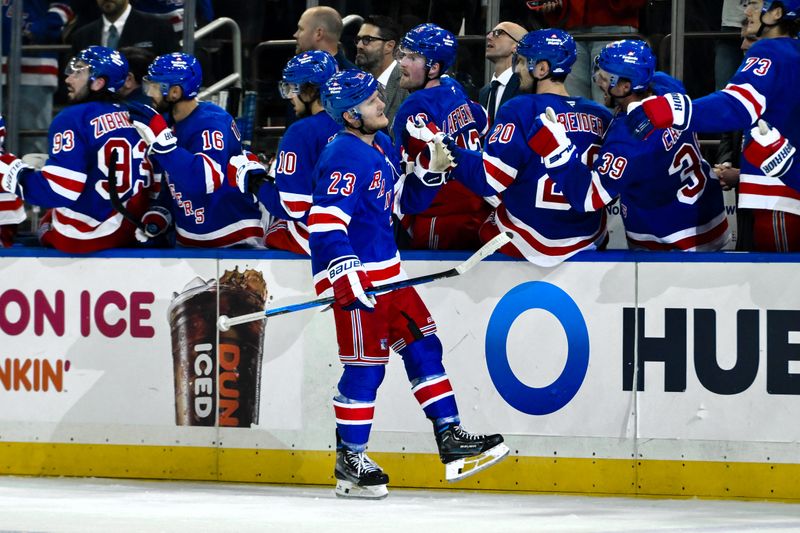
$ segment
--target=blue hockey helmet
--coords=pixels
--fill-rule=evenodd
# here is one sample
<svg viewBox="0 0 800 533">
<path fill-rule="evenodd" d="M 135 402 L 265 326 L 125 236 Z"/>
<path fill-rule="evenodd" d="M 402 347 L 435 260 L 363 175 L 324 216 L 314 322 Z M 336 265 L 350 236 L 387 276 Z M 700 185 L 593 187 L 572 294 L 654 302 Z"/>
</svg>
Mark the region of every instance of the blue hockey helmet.
<svg viewBox="0 0 800 533">
<path fill-rule="evenodd" d="M 360 119 L 360 114 L 357 109 L 358 105 L 370 98 L 379 88 L 378 82 L 371 74 L 355 69 L 348 69 L 335 73 L 323 86 L 321 92 L 321 101 L 327 113 L 339 124 L 345 126 L 345 121 L 342 114 L 349 111 L 356 119 Z"/>
<path fill-rule="evenodd" d="M 66 70 L 67 75 L 88 67 L 90 72 L 89 77 L 90 83 L 99 78 L 106 78 L 106 89 L 114 94 L 123 86 L 129 70 L 128 62 L 122 54 L 115 50 L 106 47 L 94 45 L 83 50 L 70 60 Z M 86 67 L 78 64 L 83 63 Z"/>
<path fill-rule="evenodd" d="M 290 98 L 292 94 L 298 94 L 302 84 L 309 84 L 320 87 L 334 74 L 338 71 L 338 66 L 332 55 L 325 51 L 311 50 L 297 55 L 290 59 L 283 70 L 282 79 L 280 83 L 280 93 L 283 98 Z"/>
<path fill-rule="evenodd" d="M 650 88 L 655 95 L 663 95 L 669 93 L 675 93 L 686 94 L 686 90 L 684 84 L 679 80 L 664 72 L 656 71 L 650 83 Z"/>
<path fill-rule="evenodd" d="M 783 7 L 784 11 L 783 17 L 780 19 L 786 21 L 795 20 L 800 18 L 800 0 L 764 0 L 761 12 L 765 13 L 776 7 L 781 6 Z"/>
<path fill-rule="evenodd" d="M 149 65 L 147 75 L 142 78 L 145 82 L 159 85 L 162 96 L 166 97 L 171 86 L 180 86 L 183 91 L 183 99 L 192 99 L 198 94 L 202 81 L 202 71 L 199 63 L 196 58 L 188 54 L 177 52 L 159 56 Z"/>
<path fill-rule="evenodd" d="M 457 51 L 457 44 L 455 36 L 450 32 L 432 23 L 426 23 L 414 27 L 403 36 L 401 47 L 426 57 L 426 66 L 429 70 L 436 63 L 441 63 L 441 73 L 446 72 L 455 62 Z"/>
<path fill-rule="evenodd" d="M 647 89 L 654 75 L 656 64 L 656 59 L 648 44 L 644 41 L 638 40 L 621 40 L 610 43 L 601 50 L 595 66 L 611 74 L 610 87 L 614 87 L 622 78 L 630 80 L 632 86 L 631 90 L 635 92 Z"/>
<path fill-rule="evenodd" d="M 577 58 L 577 51 L 575 41 L 570 34 L 560 29 L 543 29 L 527 33 L 517 44 L 516 53 L 527 59 L 528 70 L 532 71 L 537 63 L 544 60 L 549 63 L 552 74 L 559 75 L 568 74 Z"/>
</svg>

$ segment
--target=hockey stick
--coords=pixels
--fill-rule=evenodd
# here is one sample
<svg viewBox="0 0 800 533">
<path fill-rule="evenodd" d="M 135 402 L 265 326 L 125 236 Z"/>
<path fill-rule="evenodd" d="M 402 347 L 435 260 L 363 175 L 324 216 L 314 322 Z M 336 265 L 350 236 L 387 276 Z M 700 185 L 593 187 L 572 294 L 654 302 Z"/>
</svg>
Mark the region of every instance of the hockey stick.
<svg viewBox="0 0 800 533">
<path fill-rule="evenodd" d="M 365 293 L 372 295 L 411 286 L 428 283 L 437 280 L 457 276 L 465 273 L 511 240 L 511 234 L 506 232 L 496 236 L 485 244 L 465 261 L 453 268 L 442 272 L 420 276 L 368 289 Z M 221 314 L 217 322 L 217 326 L 220 331 L 227 331 L 233 326 L 306 309 L 328 305 L 335 302 L 335 297 L 331 296 L 271 309 L 234 317 L 229 317 Z"/>
<path fill-rule="evenodd" d="M 108 177 L 109 187 L 109 196 L 110 202 L 113 208 L 138 229 L 142 231 L 149 239 L 155 236 L 141 220 L 128 210 L 121 200 L 117 188 L 116 174 L 117 160 L 117 151 L 112 148 L 108 167 L 109 173 Z"/>
</svg>

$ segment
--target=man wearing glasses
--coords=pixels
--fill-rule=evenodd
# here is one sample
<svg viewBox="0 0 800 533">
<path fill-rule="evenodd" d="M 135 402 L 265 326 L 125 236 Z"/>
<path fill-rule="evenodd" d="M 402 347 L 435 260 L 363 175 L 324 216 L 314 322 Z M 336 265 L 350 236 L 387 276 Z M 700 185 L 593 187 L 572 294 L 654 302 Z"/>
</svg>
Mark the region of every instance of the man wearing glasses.
<svg viewBox="0 0 800 533">
<path fill-rule="evenodd" d="M 514 72 L 512 64 L 512 55 L 520 39 L 526 34 L 526 30 L 518 24 L 511 22 L 499 22 L 495 28 L 486 35 L 486 49 L 485 56 L 487 60 L 494 64 L 494 70 L 491 81 L 480 90 L 478 101 L 488 111 L 489 125 L 493 124 L 497 110 L 503 103 L 517 95 L 519 87 L 519 77 Z"/>
<path fill-rule="evenodd" d="M 390 129 L 394 117 L 401 103 L 409 95 L 408 91 L 399 86 L 400 77 L 401 73 L 397 62 L 394 57 L 401 34 L 401 28 L 392 18 L 380 15 L 372 15 L 365 19 L 355 39 L 357 53 L 355 59 L 356 65 L 363 70 L 372 74 L 382 86 L 386 105 L 383 113 L 389 121 Z"/>
</svg>

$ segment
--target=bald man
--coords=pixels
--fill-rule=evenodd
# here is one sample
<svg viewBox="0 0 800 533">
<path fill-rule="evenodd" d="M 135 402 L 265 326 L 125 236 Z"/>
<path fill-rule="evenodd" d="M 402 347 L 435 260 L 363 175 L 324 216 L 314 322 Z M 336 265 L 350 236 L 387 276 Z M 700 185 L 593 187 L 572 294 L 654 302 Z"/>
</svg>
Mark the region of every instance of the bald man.
<svg viewBox="0 0 800 533">
<path fill-rule="evenodd" d="M 297 25 L 297 30 L 293 36 L 297 40 L 296 54 L 311 50 L 321 50 L 330 53 L 336 60 L 340 70 L 352 68 L 357 68 L 352 62 L 347 59 L 339 46 L 339 42 L 343 28 L 342 18 L 336 9 L 325 6 L 309 7 L 301 16 Z"/>
<path fill-rule="evenodd" d="M 493 124 L 496 111 L 503 103 L 517 95 L 519 87 L 519 79 L 513 68 L 512 57 L 517 43 L 527 32 L 525 28 L 518 24 L 506 21 L 498 23 L 493 30 L 486 34 L 486 50 L 485 55 L 487 60 L 494 64 L 494 70 L 491 82 L 481 89 L 479 95 L 479 103 L 488 110 L 489 117 L 489 125 Z"/>
</svg>

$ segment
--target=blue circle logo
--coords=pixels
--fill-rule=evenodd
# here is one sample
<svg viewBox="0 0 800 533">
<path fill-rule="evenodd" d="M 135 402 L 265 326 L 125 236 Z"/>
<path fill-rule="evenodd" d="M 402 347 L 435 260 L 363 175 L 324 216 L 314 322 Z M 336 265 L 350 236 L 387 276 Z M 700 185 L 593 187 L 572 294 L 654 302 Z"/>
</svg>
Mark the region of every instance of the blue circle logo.
<svg viewBox="0 0 800 533">
<path fill-rule="evenodd" d="M 582 314 L 574 300 L 564 290 L 545 282 L 535 281 L 524 283 L 512 289 L 499 301 L 490 318 L 487 330 L 485 346 L 488 370 L 495 387 L 506 402 L 519 411 L 533 415 L 546 415 L 557 411 L 569 403 L 579 390 L 588 369 L 589 357 L 589 341 L 588 330 Z M 539 388 L 527 386 L 517 378 L 510 367 L 506 348 L 508 335 L 513 322 L 526 310 L 540 309 L 550 312 L 561 324 L 565 331 L 568 343 L 567 363 L 561 375 L 549 386 Z M 536 342 L 529 344 L 535 347 Z"/>
</svg>

